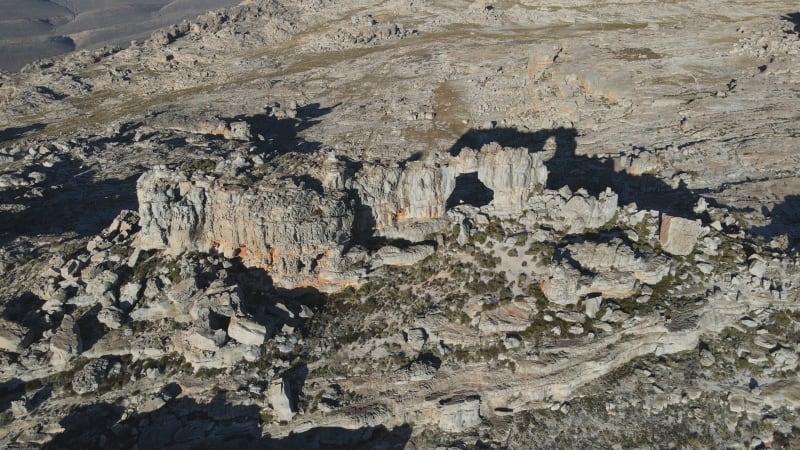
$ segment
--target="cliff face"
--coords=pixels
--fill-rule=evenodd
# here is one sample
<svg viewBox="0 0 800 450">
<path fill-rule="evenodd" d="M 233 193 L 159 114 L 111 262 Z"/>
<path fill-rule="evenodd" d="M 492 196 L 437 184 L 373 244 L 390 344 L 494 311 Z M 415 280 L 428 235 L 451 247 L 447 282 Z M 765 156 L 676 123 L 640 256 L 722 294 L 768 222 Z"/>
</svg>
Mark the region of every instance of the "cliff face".
<svg viewBox="0 0 800 450">
<path fill-rule="evenodd" d="M 450 165 L 416 161 L 407 163 L 405 167 L 379 165 L 363 168 L 352 183 L 365 208 L 368 219 L 367 227 L 377 231 L 400 224 L 434 219 L 442 217 L 446 210 L 446 202 L 455 187 L 455 177 L 457 172 Z"/>
<path fill-rule="evenodd" d="M 446 156 L 408 162 L 402 166 L 378 164 L 363 165 L 351 178 L 345 178 L 344 167 L 325 159 L 316 173 L 322 179 L 317 190 L 289 180 L 277 179 L 278 173 L 266 172 L 250 186 L 241 184 L 241 177 L 253 176 L 253 171 L 239 174 L 237 178 L 222 176 L 200 176 L 159 168 L 146 173 L 136 182 L 142 229 L 138 243 L 144 250 L 159 249 L 174 255 L 189 251 L 216 252 L 230 258 L 239 257 L 246 265 L 266 269 L 279 287 L 312 286 L 329 292 L 358 281 L 356 271 L 350 271 L 344 254 L 349 247 L 363 242 L 389 228 L 423 224 L 445 217 L 448 200 L 456 188 L 458 175 L 476 173 L 478 181 L 494 195 L 485 211 L 497 215 L 522 214 L 532 193 L 545 186 L 547 170 L 540 156 L 522 148 L 504 148 L 494 143 L 485 145 L 479 150 L 465 149 L 457 156 Z M 419 237 L 400 233 L 399 237 L 413 242 Z"/>
<path fill-rule="evenodd" d="M 265 269 L 274 276 L 278 285 L 289 287 L 301 285 L 318 286 L 330 289 L 340 288 L 353 280 L 340 277 L 342 246 L 350 240 L 354 217 L 353 209 L 347 204 L 345 195 L 341 192 L 322 194 L 311 189 L 297 186 L 290 182 L 275 181 L 262 184 L 255 188 L 233 184 L 227 185 L 219 181 L 189 180 L 186 176 L 158 168 L 142 176 L 137 184 L 142 230 L 139 243 L 141 248 L 165 250 L 172 254 L 194 251 L 219 253 L 228 258 L 240 257 L 245 264 Z"/>
</svg>

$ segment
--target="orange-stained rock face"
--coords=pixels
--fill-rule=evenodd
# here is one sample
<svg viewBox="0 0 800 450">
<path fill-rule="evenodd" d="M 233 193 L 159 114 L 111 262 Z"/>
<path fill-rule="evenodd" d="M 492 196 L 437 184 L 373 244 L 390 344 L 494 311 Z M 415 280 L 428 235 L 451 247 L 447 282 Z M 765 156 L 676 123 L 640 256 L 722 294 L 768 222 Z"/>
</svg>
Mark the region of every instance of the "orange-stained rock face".
<svg viewBox="0 0 800 450">
<path fill-rule="evenodd" d="M 342 254 L 346 245 L 363 241 L 373 234 L 408 224 L 417 224 L 441 219 L 445 216 L 448 200 L 456 186 L 457 177 L 462 173 L 477 173 L 478 179 L 494 192 L 493 206 L 498 213 L 520 213 L 532 191 L 546 183 L 547 173 L 540 156 L 521 148 L 504 148 L 497 144 L 487 144 L 478 151 L 466 149 L 461 156 L 434 155 L 433 159 L 408 162 L 404 166 L 368 165 L 346 179 L 333 173 L 344 169 L 327 155 L 316 155 L 326 160 L 318 164 L 317 175 L 327 183 L 295 182 L 276 173 L 264 174 L 261 180 L 242 185 L 238 177 L 224 176 L 210 181 L 204 176 L 192 178 L 183 173 L 157 169 L 142 176 L 138 183 L 142 235 L 139 242 L 144 249 L 164 249 L 175 254 L 193 250 L 221 252 L 227 258 L 239 257 L 247 265 L 263 268 L 271 273 L 278 284 L 293 286 L 298 284 L 331 286 L 352 284 L 352 270 Z"/>
<path fill-rule="evenodd" d="M 247 266 L 262 267 L 272 275 L 276 283 L 288 288 L 297 286 L 300 281 L 307 285 L 313 280 L 323 288 L 335 288 L 341 281 L 336 277 L 344 275 L 345 269 L 340 270 L 342 245 L 349 240 L 354 217 L 352 211 L 344 204 L 345 196 L 339 192 L 323 195 L 313 190 L 301 188 L 281 180 L 266 186 L 232 190 L 218 183 L 207 184 L 187 181 L 183 176 L 163 170 L 157 170 L 144 175 L 139 182 L 140 207 L 143 212 L 141 246 L 146 249 L 163 249 L 174 254 L 190 251 L 216 251 L 230 258 L 239 257 Z M 320 280 L 331 279 L 330 283 Z"/>
</svg>

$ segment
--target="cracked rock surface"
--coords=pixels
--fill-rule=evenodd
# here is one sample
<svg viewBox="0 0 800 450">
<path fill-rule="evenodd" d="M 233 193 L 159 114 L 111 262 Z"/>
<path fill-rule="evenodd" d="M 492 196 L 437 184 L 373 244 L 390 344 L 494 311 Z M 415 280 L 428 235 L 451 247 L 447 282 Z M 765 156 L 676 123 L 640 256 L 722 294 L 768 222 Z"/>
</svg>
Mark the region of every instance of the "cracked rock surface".
<svg viewBox="0 0 800 450">
<path fill-rule="evenodd" d="M 0 77 L 0 443 L 38 448 L 587 448 L 800 448 L 800 311 L 798 127 L 800 68 L 800 13 L 785 2 L 408 1 L 253 0 L 165 28 L 129 47 L 83 51 L 30 64 Z"/>
</svg>

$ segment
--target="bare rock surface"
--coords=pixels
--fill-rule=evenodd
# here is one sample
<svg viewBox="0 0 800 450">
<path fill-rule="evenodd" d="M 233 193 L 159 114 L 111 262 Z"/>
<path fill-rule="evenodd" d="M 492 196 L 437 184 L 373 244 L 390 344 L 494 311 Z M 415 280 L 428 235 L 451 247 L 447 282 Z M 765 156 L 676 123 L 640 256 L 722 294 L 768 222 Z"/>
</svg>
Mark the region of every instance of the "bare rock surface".
<svg viewBox="0 0 800 450">
<path fill-rule="evenodd" d="M 253 0 L 157 30 L 140 43 L 36 61 L 19 72 L 0 76 L 0 446 L 60 448 L 449 448 L 798 448 L 799 311 L 797 123 L 800 44 L 799 13 L 784 2 L 710 2 L 403 1 Z"/>
</svg>

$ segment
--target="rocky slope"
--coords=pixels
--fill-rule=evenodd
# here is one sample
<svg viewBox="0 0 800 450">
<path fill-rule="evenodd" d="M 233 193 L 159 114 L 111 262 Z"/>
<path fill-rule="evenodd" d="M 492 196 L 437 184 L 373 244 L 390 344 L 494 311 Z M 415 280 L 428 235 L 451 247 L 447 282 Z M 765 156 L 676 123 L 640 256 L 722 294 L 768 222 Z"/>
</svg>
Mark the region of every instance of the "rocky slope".
<svg viewBox="0 0 800 450">
<path fill-rule="evenodd" d="M 3 74 L 0 143 L 0 372 L 1 442 L 53 448 L 179 448 L 247 446 L 257 448 L 528 448 L 797 447 L 800 340 L 797 192 L 798 15 L 783 2 L 613 2 L 258 1 L 184 21 L 124 50 L 101 50 L 36 62 L 17 74 Z"/>
</svg>

